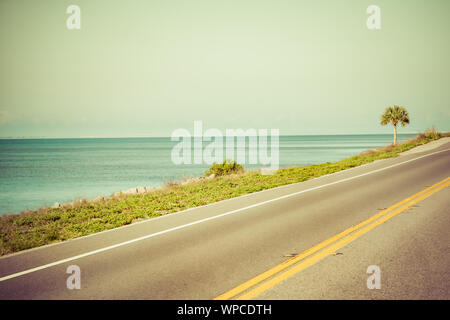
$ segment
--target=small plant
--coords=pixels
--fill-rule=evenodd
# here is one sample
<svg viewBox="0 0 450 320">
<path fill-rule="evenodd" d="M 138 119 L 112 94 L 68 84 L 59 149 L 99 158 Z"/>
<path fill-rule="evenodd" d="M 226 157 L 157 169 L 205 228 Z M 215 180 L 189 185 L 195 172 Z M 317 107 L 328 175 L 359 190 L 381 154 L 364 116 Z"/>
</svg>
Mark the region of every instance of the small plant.
<svg viewBox="0 0 450 320">
<path fill-rule="evenodd" d="M 210 170 L 205 171 L 205 176 L 209 176 L 213 174 L 217 176 L 220 176 L 244 172 L 244 168 L 241 165 L 234 161 L 229 159 L 227 159 L 222 162 L 224 163 L 219 163 L 213 162 L 212 166 L 208 169 Z"/>
<path fill-rule="evenodd" d="M 430 140 L 434 140 L 438 139 L 442 137 L 442 133 L 436 130 L 434 126 L 430 129 L 428 129 L 423 133 L 423 137 L 426 139 Z"/>
</svg>

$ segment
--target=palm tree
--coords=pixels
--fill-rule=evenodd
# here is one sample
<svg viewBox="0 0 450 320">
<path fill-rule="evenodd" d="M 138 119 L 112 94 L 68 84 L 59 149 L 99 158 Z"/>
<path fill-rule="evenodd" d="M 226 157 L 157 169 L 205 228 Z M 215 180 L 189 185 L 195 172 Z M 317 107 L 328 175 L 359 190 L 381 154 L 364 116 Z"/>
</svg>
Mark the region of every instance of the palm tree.
<svg viewBox="0 0 450 320">
<path fill-rule="evenodd" d="M 393 144 L 396 145 L 397 143 L 397 126 L 400 122 L 401 126 L 406 126 L 410 122 L 408 113 L 405 108 L 397 105 L 392 106 L 394 107 L 387 107 L 384 113 L 381 117 L 381 125 L 386 125 L 390 122 L 394 127 L 394 140 Z"/>
</svg>

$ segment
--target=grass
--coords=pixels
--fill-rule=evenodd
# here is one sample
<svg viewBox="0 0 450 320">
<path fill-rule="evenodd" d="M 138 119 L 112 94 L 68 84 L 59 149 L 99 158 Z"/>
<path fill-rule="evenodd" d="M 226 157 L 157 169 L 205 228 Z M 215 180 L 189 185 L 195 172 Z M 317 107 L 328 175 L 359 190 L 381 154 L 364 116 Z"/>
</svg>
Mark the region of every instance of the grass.
<svg viewBox="0 0 450 320">
<path fill-rule="evenodd" d="M 23 250 L 90 234 L 130 224 L 137 221 L 167 214 L 255 192 L 302 181 L 358 166 L 378 160 L 395 157 L 400 153 L 450 134 L 441 134 L 433 128 L 400 145 L 390 146 L 375 150 L 369 150 L 357 155 L 337 162 L 281 169 L 272 175 L 261 175 L 258 171 L 240 172 L 234 174 L 219 176 L 212 179 L 204 179 L 196 178 L 187 183 L 171 183 L 161 188 L 142 194 L 113 196 L 100 201 L 82 202 L 71 208 L 43 208 L 36 211 L 29 211 L 16 215 L 8 215 L 0 216 L 0 256 Z"/>
</svg>

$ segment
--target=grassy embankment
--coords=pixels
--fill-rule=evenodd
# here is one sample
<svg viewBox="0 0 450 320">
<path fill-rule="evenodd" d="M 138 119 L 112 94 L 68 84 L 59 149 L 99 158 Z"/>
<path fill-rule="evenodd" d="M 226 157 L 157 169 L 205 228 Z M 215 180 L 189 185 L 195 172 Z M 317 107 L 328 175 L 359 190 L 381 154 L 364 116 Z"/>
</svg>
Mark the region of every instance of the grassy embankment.
<svg viewBox="0 0 450 320">
<path fill-rule="evenodd" d="M 189 208 L 203 205 L 259 191 L 306 180 L 361 165 L 381 159 L 396 157 L 399 153 L 440 138 L 450 134 L 443 135 L 433 130 L 428 131 L 396 147 L 390 146 L 375 150 L 368 150 L 356 156 L 332 163 L 287 168 L 278 170 L 274 175 L 262 175 L 256 171 L 243 172 L 231 175 L 218 176 L 212 179 L 192 179 L 187 183 L 169 184 L 162 188 L 144 194 L 113 196 L 97 202 L 76 201 L 73 207 L 56 209 L 44 208 L 34 211 L 24 212 L 18 215 L 8 215 L 0 217 L 0 256 L 22 250 L 40 246 L 126 225 L 139 220 L 160 216 Z"/>
</svg>

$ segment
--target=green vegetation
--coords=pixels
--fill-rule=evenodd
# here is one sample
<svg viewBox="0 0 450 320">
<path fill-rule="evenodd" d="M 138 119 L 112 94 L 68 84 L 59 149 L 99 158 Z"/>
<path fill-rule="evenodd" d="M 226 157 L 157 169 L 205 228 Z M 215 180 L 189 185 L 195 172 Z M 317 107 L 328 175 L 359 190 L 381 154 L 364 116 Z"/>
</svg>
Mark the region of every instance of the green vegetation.
<svg viewBox="0 0 450 320">
<path fill-rule="evenodd" d="M 408 113 L 404 107 L 400 107 L 400 106 L 395 105 L 392 107 L 387 107 L 384 113 L 381 117 L 381 125 L 386 125 L 389 123 L 393 124 L 394 130 L 394 138 L 393 145 L 397 145 L 397 125 L 400 124 L 405 127 L 410 122 Z"/>
<path fill-rule="evenodd" d="M 241 165 L 234 161 L 229 159 L 225 159 L 222 164 L 216 164 L 218 163 L 214 162 L 213 163 L 209 170 L 205 171 L 205 176 L 209 176 L 213 174 L 216 176 L 220 176 L 234 174 L 240 173 L 244 172 L 244 168 Z"/>
<path fill-rule="evenodd" d="M 223 169 L 210 169 L 212 173 L 219 174 L 214 179 L 200 178 L 195 179 L 188 183 L 171 183 L 162 188 L 146 193 L 130 195 L 118 195 L 99 201 L 84 202 L 79 200 L 77 206 L 53 209 L 49 208 L 26 212 L 18 215 L 6 215 L 0 217 L 0 254 L 3 255 L 26 249 L 73 238 L 129 224 L 133 222 L 219 201 L 259 191 L 302 181 L 354 167 L 378 160 L 397 156 L 401 152 L 437 139 L 443 135 L 432 128 L 403 144 L 397 146 L 393 145 L 376 150 L 368 150 L 359 155 L 336 162 L 281 169 L 272 175 L 262 175 L 257 171 L 242 172 L 239 165 L 233 165 L 228 162 L 215 166 Z M 220 175 L 219 172 L 226 173 L 237 171 L 241 174 Z M 235 169 L 224 169 L 230 166 Z"/>
</svg>

